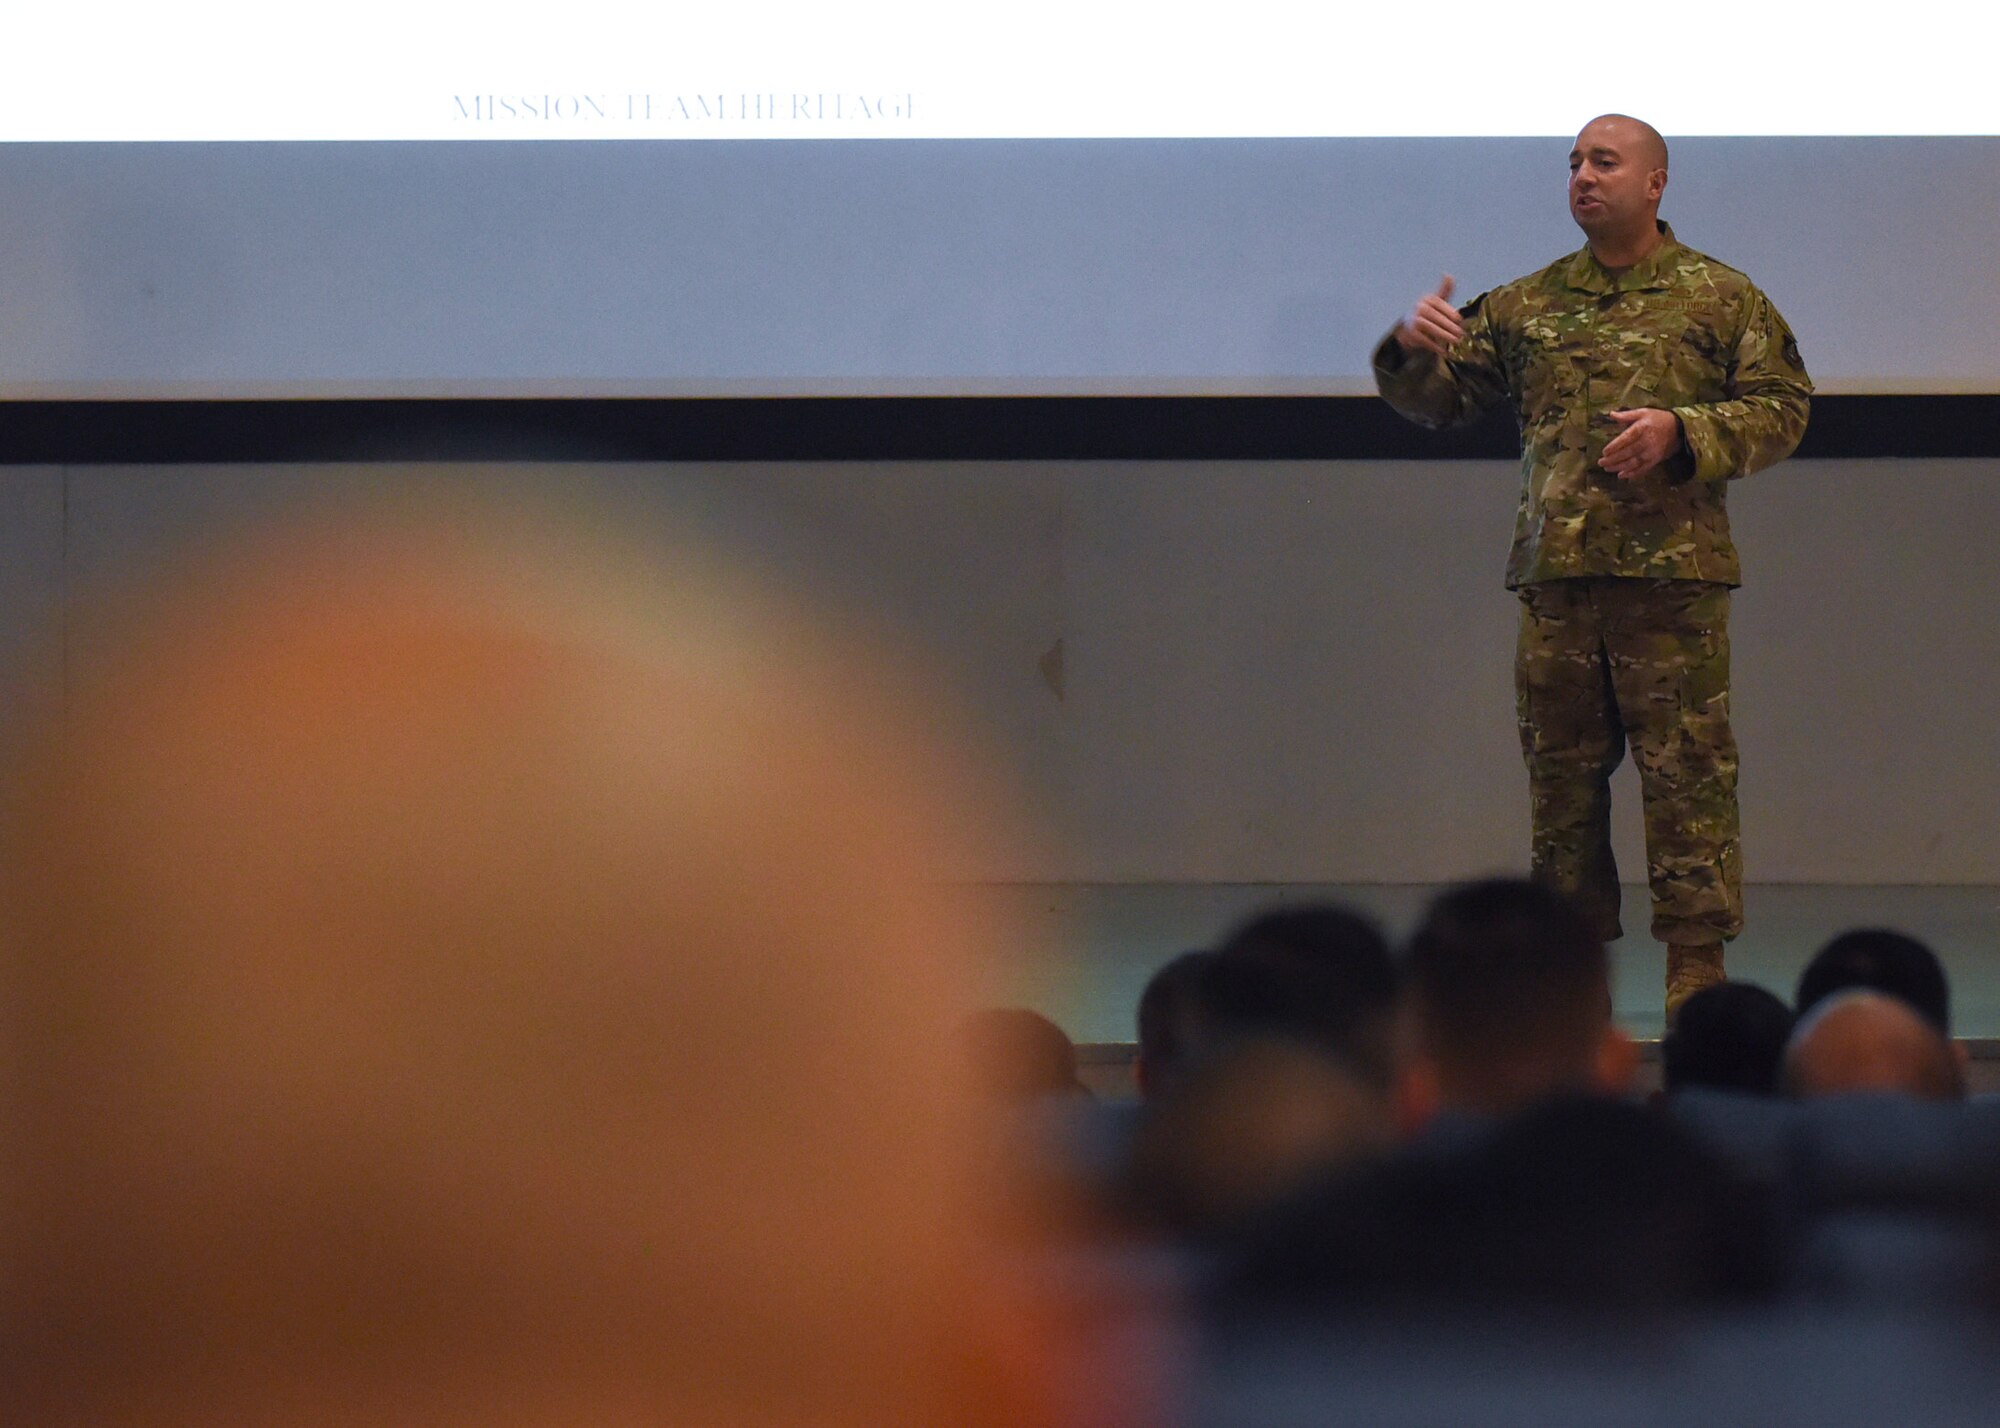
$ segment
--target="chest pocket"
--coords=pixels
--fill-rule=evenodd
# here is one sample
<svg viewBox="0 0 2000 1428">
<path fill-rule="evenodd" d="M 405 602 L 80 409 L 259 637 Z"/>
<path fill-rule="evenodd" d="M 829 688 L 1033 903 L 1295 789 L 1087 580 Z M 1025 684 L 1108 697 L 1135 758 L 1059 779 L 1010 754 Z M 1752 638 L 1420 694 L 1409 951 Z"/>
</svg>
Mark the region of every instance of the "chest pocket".
<svg viewBox="0 0 2000 1428">
<path fill-rule="evenodd" d="M 1558 310 L 1536 313 L 1521 323 L 1508 366 L 1524 411 L 1545 411 L 1552 407 L 1566 407 L 1581 401 L 1586 394 L 1594 340 L 1587 312 Z"/>
<path fill-rule="evenodd" d="M 1600 315 L 1593 325 L 1593 347 L 1587 393 L 1590 406 L 1599 410 L 1655 405 L 1678 358 L 1692 318 L 1688 310 L 1645 303 L 1645 294 L 1630 295 Z"/>
</svg>

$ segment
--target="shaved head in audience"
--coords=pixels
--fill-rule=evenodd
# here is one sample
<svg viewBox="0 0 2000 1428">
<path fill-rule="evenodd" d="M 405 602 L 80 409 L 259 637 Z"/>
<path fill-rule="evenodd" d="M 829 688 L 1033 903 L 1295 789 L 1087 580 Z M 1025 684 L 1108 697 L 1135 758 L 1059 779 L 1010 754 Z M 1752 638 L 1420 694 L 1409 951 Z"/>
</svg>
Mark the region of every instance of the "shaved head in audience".
<svg viewBox="0 0 2000 1428">
<path fill-rule="evenodd" d="M 1043 1422 L 1038 1330 L 978 1275 L 975 1125 L 952 1036 L 977 994 L 989 933 L 936 875 L 936 848 L 976 807 L 926 731 L 936 722 L 887 698 L 876 666 L 678 560 L 657 567 L 543 530 L 491 538 L 448 520 L 307 533 L 208 570 L 122 635 L 26 777 L 0 972 L 6 1142 L 0 1162 L 0 1376 L 23 1424 L 714 1425 L 991 1425 Z"/>
<path fill-rule="evenodd" d="M 1830 997 L 1802 1019 L 1787 1049 L 1784 1068 L 1786 1087 L 1794 1096 L 1811 1097 L 1856 1093 L 1895 1093 L 1931 1100 L 1953 1100 L 1963 1095 L 1962 1071 L 1950 1045 L 1929 1022 L 1899 998 L 1871 992 L 1849 992 Z"/>
</svg>

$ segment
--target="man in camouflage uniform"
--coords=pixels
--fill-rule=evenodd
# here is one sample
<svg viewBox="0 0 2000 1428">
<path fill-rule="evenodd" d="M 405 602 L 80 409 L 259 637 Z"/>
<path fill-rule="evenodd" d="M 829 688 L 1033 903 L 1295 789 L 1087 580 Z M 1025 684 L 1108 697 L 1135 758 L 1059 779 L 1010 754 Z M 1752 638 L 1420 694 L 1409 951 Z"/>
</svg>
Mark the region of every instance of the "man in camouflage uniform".
<svg viewBox="0 0 2000 1428">
<path fill-rule="evenodd" d="M 1570 156 L 1570 211 L 1589 242 L 1545 269 L 1453 308 L 1449 276 L 1375 350 L 1377 388 L 1401 414 L 1432 428 L 1468 421 L 1505 400 L 1516 408 L 1523 440 L 1523 487 L 1506 579 L 1523 604 L 1516 664 L 1517 714 L 1531 786 L 1533 868 L 1581 901 L 1607 940 L 1619 936 L 1619 886 L 1609 838 L 1609 778 L 1629 741 L 1641 778 L 1655 936 L 1668 945 L 1668 1013 L 1696 989 L 1722 979 L 1722 944 L 1742 929 L 1736 750 L 1728 725 L 1728 603 L 1740 572 L 1724 509 L 1725 482 L 1775 464 L 1794 450 L 1806 426 L 1811 386 L 1792 335 L 1773 305 L 1744 275 L 1682 245 L 1656 215 L 1667 178 L 1667 147 L 1653 128 L 1627 116 L 1605 115 L 1584 127 Z"/>
</svg>

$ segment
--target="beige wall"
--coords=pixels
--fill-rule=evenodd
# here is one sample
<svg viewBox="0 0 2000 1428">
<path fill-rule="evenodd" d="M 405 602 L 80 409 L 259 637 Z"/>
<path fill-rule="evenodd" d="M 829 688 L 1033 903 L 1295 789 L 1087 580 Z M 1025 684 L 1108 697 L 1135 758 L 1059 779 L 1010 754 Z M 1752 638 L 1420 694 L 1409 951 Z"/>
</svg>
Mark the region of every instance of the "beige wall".
<svg viewBox="0 0 2000 1428">
<path fill-rule="evenodd" d="M 433 467 L 295 466 L 4 468 L 0 477 L 0 688 L 14 707 L 94 676 L 100 595 L 195 539 L 314 500 L 339 504 L 437 482 L 480 481 L 502 501 L 571 499 L 632 529 L 701 529 L 816 601 L 864 613 L 884 638 L 931 662 L 970 708 L 1051 832 L 1045 847 L 973 876 L 1071 881 L 1434 881 L 1520 865 L 1524 816 L 1509 674 L 1513 601 L 1499 585 L 1516 480 L 1510 463 L 1036 463 Z M 1738 487 L 1731 498 L 1749 581 L 1736 607 L 1736 690 L 1749 876 L 1764 882 L 2000 883 L 2000 559 L 2000 461 L 1795 462 Z M 1636 785 L 1621 769 L 1618 835 L 1628 877 L 1638 876 Z"/>
</svg>

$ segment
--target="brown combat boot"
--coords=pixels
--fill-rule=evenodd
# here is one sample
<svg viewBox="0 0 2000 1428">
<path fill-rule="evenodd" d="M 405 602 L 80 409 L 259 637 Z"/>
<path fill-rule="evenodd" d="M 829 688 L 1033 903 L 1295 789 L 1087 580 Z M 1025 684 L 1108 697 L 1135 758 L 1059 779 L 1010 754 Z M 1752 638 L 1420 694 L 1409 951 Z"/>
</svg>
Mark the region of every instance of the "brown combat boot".
<svg viewBox="0 0 2000 1428">
<path fill-rule="evenodd" d="M 1723 946 L 1719 941 L 1705 944 L 1669 944 L 1667 950 L 1665 1007 L 1667 1020 L 1671 1024 L 1682 1004 L 1698 991 L 1723 982 L 1726 978 L 1723 962 Z"/>
</svg>

